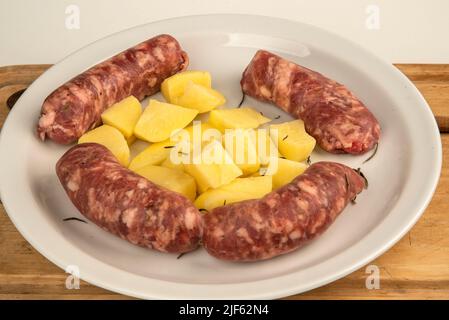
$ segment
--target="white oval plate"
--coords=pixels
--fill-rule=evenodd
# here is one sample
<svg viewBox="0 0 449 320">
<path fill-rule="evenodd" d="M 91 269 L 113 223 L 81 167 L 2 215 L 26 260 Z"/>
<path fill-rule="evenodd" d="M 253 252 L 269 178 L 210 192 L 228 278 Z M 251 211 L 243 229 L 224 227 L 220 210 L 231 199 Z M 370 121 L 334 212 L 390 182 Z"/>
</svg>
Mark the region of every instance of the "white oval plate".
<svg viewBox="0 0 449 320">
<path fill-rule="evenodd" d="M 96 42 L 74 53 L 51 68 L 35 81 L 23 95 L 9 115 L 3 128 L 0 143 L 0 187 L 2 201 L 11 219 L 23 236 L 41 253 L 61 268 L 73 265 L 79 268 L 81 278 L 95 285 L 131 296 L 145 298 L 229 299 L 276 298 L 298 293 L 323 285 L 342 277 L 368 263 L 396 243 L 416 222 L 428 204 L 438 181 L 441 165 L 441 145 L 438 128 L 429 107 L 415 87 L 396 69 L 353 43 L 312 26 L 274 18 L 242 15 L 210 15 L 179 18 L 157 22 L 123 31 Z M 327 159 L 362 168 L 369 180 L 369 188 L 358 197 L 356 205 L 349 205 L 325 234 L 302 249 L 268 261 L 252 263 L 232 263 L 216 260 L 201 249 L 177 259 L 176 255 L 159 253 L 134 246 L 96 227 L 93 223 L 63 222 L 63 218 L 73 216 L 81 217 L 69 200 L 58 181 L 54 169 L 56 161 L 68 147 L 37 140 L 34 131 L 42 102 L 51 91 L 80 72 L 114 54 L 160 33 L 175 35 L 191 58 L 190 69 L 210 70 L 216 88 L 225 94 L 229 106 L 235 106 L 241 99 L 239 82 L 242 72 L 257 49 L 264 48 L 318 71 L 348 86 L 364 101 L 381 123 L 382 135 L 377 155 L 367 163 L 362 163 L 368 156 L 333 155 L 320 151 L 313 152 L 312 161 Z M 248 98 L 247 102 L 272 117 L 282 114 L 281 122 L 291 118 L 275 107 Z"/>
</svg>

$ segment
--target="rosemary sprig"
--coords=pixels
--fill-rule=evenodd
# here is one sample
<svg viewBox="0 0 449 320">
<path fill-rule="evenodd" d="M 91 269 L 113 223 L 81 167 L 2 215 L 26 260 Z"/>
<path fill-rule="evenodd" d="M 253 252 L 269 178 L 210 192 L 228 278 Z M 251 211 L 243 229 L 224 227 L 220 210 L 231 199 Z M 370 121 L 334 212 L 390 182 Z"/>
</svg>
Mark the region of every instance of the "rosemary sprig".
<svg viewBox="0 0 449 320">
<path fill-rule="evenodd" d="M 373 158 L 376 154 L 378 149 L 378 143 L 376 143 L 375 148 L 373 152 L 367 159 L 363 161 L 363 164 L 367 162 Z"/>
<path fill-rule="evenodd" d="M 68 218 L 64 218 L 63 221 L 77 221 L 82 222 L 87 224 L 87 221 L 84 220 L 76 217 L 70 217 Z"/>
</svg>

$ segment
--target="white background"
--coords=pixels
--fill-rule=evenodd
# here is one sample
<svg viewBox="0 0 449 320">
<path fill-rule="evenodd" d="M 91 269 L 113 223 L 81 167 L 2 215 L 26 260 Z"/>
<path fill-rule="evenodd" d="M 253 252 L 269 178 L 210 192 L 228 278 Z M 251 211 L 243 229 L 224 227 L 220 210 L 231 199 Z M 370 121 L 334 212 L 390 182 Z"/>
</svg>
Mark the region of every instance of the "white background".
<svg viewBox="0 0 449 320">
<path fill-rule="evenodd" d="M 70 53 L 87 44 L 112 33 L 134 26 L 157 20 L 186 15 L 214 13 L 242 13 L 274 16 L 309 23 L 337 33 L 356 42 L 389 61 L 395 63 L 449 63 L 449 0 L 278 0 L 109 0 L 0 0 L 0 65 L 46 63 L 54 63 Z M 67 15 L 64 10 L 72 3 L 80 8 L 80 29 L 66 29 Z M 379 29 L 371 29 L 366 26 L 373 5 L 379 7 Z"/>
</svg>

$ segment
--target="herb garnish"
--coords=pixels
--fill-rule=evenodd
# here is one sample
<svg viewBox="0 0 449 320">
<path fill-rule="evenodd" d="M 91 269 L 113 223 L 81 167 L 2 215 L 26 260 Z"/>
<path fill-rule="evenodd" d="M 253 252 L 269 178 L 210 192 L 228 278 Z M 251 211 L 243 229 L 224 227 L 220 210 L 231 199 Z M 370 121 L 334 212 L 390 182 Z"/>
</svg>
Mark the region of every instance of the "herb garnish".
<svg viewBox="0 0 449 320">
<path fill-rule="evenodd" d="M 70 217 L 68 218 L 64 218 L 63 221 L 77 221 L 82 222 L 87 224 L 87 221 L 84 220 L 76 217 Z"/>
<path fill-rule="evenodd" d="M 238 103 L 238 107 L 239 109 L 242 105 L 245 99 L 246 95 L 242 92 L 242 98 L 239 104 Z"/>
<path fill-rule="evenodd" d="M 375 148 L 372 154 L 364 161 L 363 160 L 363 164 L 367 162 L 373 158 L 376 154 L 378 149 L 378 143 L 376 143 Z"/>
</svg>

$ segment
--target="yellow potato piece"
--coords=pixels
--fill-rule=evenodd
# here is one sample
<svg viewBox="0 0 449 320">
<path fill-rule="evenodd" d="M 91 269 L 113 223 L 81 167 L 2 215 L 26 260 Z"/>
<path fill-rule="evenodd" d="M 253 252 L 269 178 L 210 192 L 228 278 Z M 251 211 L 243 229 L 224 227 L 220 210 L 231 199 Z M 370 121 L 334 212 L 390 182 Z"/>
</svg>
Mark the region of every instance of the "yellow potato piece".
<svg viewBox="0 0 449 320">
<path fill-rule="evenodd" d="M 180 72 L 164 80 L 161 85 L 161 91 L 165 99 L 170 103 L 174 103 L 176 98 L 181 96 L 184 92 L 187 85 L 190 82 L 209 88 L 211 88 L 211 76 L 209 72 L 201 71 L 196 71 L 190 70 L 188 71 Z"/>
<path fill-rule="evenodd" d="M 129 169 L 135 171 L 140 168 L 149 165 L 158 165 L 162 163 L 169 155 L 171 150 L 174 145 L 174 143 L 168 139 L 162 142 L 152 144 L 146 148 L 134 157 L 129 165 Z"/>
<path fill-rule="evenodd" d="M 315 139 L 306 132 L 304 126 L 304 122 L 301 120 L 294 120 L 294 121 L 273 125 L 270 126 L 270 134 L 272 138 L 277 144 L 280 153 L 287 159 L 295 161 L 303 161 L 310 155 L 314 148 L 316 143 Z"/>
<path fill-rule="evenodd" d="M 134 129 L 134 134 L 140 139 L 152 142 L 160 142 L 168 139 L 175 131 L 185 127 L 195 118 L 198 113 L 197 110 L 186 108 L 171 104 L 160 102 L 156 100 L 150 100 L 148 107 L 144 111 L 138 121 Z"/>
<path fill-rule="evenodd" d="M 265 117 L 259 112 L 249 107 L 241 107 L 243 108 L 223 109 L 219 109 L 210 111 L 209 122 L 210 124 L 223 132 L 227 129 L 245 129 L 256 128 L 265 123 L 266 123 L 272 120 Z"/>
<path fill-rule="evenodd" d="M 182 171 L 184 171 L 184 164 L 182 163 L 174 163 L 169 157 L 161 163 L 161 166 L 165 167 Z"/>
<path fill-rule="evenodd" d="M 224 135 L 224 144 L 225 148 L 232 157 L 234 162 L 242 171 L 244 175 L 248 175 L 255 172 L 260 168 L 260 164 L 255 143 L 255 138 L 256 132 L 251 129 L 228 129 Z"/>
<path fill-rule="evenodd" d="M 266 176 L 272 176 L 273 184 L 273 190 L 280 187 L 291 182 L 295 178 L 302 173 L 307 169 L 307 165 L 303 163 L 286 159 L 281 158 L 277 158 L 277 164 L 274 164 L 274 161 L 271 162 L 267 169 L 265 173 Z"/>
<path fill-rule="evenodd" d="M 211 88 L 196 84 L 192 82 L 190 82 L 186 85 L 184 93 L 180 96 L 173 99 L 172 103 L 185 107 L 195 109 L 199 111 L 199 113 L 204 113 L 209 111 L 221 105 L 225 104 L 226 100 L 224 96 L 219 92 Z"/>
<path fill-rule="evenodd" d="M 193 156 L 192 162 L 184 165 L 185 171 L 195 178 L 198 187 L 198 191 L 201 193 L 211 188 L 216 188 L 222 185 L 227 184 L 236 178 L 242 175 L 241 169 L 235 164 L 230 156 L 223 147 L 219 141 L 213 141 L 203 146 L 200 154 Z"/>
<path fill-rule="evenodd" d="M 130 155 L 130 150 L 126 140 L 121 132 L 117 129 L 111 126 L 107 125 L 102 125 L 86 133 L 79 138 L 78 143 L 98 143 L 104 146 L 112 152 L 112 153 L 123 166 L 128 166 Z"/>
<path fill-rule="evenodd" d="M 255 143 L 258 157 L 261 165 L 268 165 L 272 157 L 277 158 L 279 154 L 278 148 L 271 138 L 268 129 L 262 128 L 255 131 Z"/>
<path fill-rule="evenodd" d="M 224 185 L 216 189 L 210 189 L 199 196 L 194 203 L 197 208 L 209 211 L 217 207 L 233 203 L 251 199 L 257 199 L 261 198 L 272 190 L 272 182 L 271 177 L 264 176 L 262 177 L 258 177 L 238 178 L 226 185 Z"/>
<path fill-rule="evenodd" d="M 114 127 L 118 129 L 126 138 L 130 138 L 133 134 L 134 128 L 142 112 L 141 105 L 139 101 L 133 96 L 130 96 L 113 105 L 107 109 L 101 114 L 101 118 L 103 123 Z"/>
<path fill-rule="evenodd" d="M 192 177 L 185 173 L 181 171 L 174 169 L 159 166 L 149 165 L 140 168 L 135 171 L 138 174 L 142 176 L 156 184 L 165 188 L 179 193 L 183 195 L 192 201 L 196 198 L 196 185 L 195 181 Z"/>
</svg>

